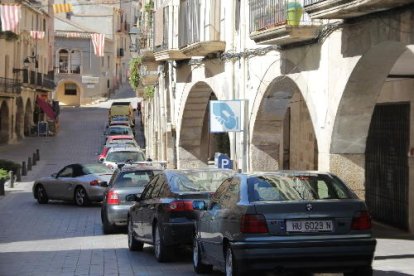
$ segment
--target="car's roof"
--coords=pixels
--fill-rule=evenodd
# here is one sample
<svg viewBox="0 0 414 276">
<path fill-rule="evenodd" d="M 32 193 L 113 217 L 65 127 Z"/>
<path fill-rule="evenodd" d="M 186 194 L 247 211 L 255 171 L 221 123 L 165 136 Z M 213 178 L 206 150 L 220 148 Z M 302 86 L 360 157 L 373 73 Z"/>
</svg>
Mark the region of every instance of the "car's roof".
<svg viewBox="0 0 414 276">
<path fill-rule="evenodd" d="M 163 170 L 161 168 L 148 165 L 130 164 L 127 163 L 119 169 L 122 172 L 142 171 L 155 170 L 159 171 Z"/>
<path fill-rule="evenodd" d="M 108 140 L 121 139 L 128 139 L 132 140 L 133 138 L 132 136 L 128 135 L 109 135 L 108 138 Z"/>
<path fill-rule="evenodd" d="M 253 176 L 273 175 L 293 175 L 291 176 L 298 175 L 313 175 L 317 174 L 322 175 L 320 174 L 327 175 L 331 175 L 333 174 L 329 172 L 310 170 L 280 170 L 278 171 L 262 171 L 246 173 L 239 173 L 240 175 Z"/>
</svg>

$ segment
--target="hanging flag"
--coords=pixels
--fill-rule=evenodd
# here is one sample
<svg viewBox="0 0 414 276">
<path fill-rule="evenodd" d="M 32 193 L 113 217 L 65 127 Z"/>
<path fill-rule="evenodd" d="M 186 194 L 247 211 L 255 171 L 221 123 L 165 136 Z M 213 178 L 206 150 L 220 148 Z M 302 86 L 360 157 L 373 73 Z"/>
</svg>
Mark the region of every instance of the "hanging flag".
<svg viewBox="0 0 414 276">
<path fill-rule="evenodd" d="M 104 49 L 105 35 L 103 34 L 97 33 L 93 33 L 95 34 L 91 34 L 91 38 L 93 45 L 95 55 L 100 56 L 100 57 L 104 56 Z"/>
<path fill-rule="evenodd" d="M 72 4 L 53 4 L 53 7 L 54 13 L 65 13 L 72 12 L 73 10 Z"/>
<path fill-rule="evenodd" d="M 19 5 L 0 5 L 1 30 L 4 31 L 11 31 L 15 33 L 17 33 L 18 29 L 17 29 L 21 16 L 21 6 Z"/>
<path fill-rule="evenodd" d="M 33 39 L 38 40 L 44 39 L 45 36 L 45 32 L 43 31 L 30 31 L 30 35 Z"/>
</svg>

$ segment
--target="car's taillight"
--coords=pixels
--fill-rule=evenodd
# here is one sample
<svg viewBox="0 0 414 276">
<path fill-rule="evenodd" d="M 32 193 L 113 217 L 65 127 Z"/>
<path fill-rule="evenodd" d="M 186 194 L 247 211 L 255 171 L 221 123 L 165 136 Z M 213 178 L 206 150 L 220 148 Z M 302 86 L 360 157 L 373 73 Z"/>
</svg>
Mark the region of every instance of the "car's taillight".
<svg viewBox="0 0 414 276">
<path fill-rule="evenodd" d="M 119 205 L 120 203 L 120 201 L 119 194 L 112 190 L 109 190 L 106 197 L 106 201 L 108 205 Z"/>
<path fill-rule="evenodd" d="M 192 200 L 178 200 L 170 202 L 167 206 L 167 211 L 173 212 L 186 211 L 192 211 L 193 209 Z"/>
<path fill-rule="evenodd" d="M 242 216 L 240 226 L 240 231 L 243 233 L 268 233 L 267 223 L 265 217 L 261 214 L 246 214 Z"/>
<path fill-rule="evenodd" d="M 100 182 L 97 180 L 94 180 L 90 181 L 89 185 L 90 183 L 90 186 L 96 186 L 100 185 Z"/>
<path fill-rule="evenodd" d="M 372 226 L 371 217 L 368 211 L 363 211 L 356 213 L 356 214 L 353 218 L 351 227 L 353 231 L 354 230 L 367 230 L 371 229 Z"/>
</svg>

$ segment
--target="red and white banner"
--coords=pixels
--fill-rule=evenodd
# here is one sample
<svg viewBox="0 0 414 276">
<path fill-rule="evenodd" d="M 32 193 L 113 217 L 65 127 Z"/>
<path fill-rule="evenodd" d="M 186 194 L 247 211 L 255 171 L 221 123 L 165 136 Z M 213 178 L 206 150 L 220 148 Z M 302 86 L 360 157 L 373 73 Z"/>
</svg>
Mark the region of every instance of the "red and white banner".
<svg viewBox="0 0 414 276">
<path fill-rule="evenodd" d="M 103 34 L 97 33 L 93 33 L 95 34 L 91 34 L 91 38 L 93 45 L 95 55 L 100 56 L 100 57 L 104 56 L 104 49 L 105 35 Z"/>
<path fill-rule="evenodd" d="M 18 31 L 18 24 L 20 20 L 21 16 L 21 6 L 19 5 L 0 5 L 0 9 L 1 29 L 3 31 L 11 31 L 17 33 Z"/>
<path fill-rule="evenodd" d="M 43 31 L 30 31 L 30 36 L 34 39 L 39 40 L 44 39 L 45 36 L 45 32 Z"/>
</svg>

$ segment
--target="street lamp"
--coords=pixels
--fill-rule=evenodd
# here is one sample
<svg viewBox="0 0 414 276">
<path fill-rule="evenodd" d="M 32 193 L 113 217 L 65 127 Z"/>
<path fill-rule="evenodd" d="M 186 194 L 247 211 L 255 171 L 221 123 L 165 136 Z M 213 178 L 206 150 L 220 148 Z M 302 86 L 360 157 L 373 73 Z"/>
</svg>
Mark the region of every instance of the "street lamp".
<svg viewBox="0 0 414 276">
<path fill-rule="evenodd" d="M 131 44 L 129 48 L 131 53 L 137 55 L 138 49 L 138 45 L 137 40 L 140 34 L 140 30 L 136 27 L 135 26 L 131 28 L 129 33 Z"/>
</svg>

